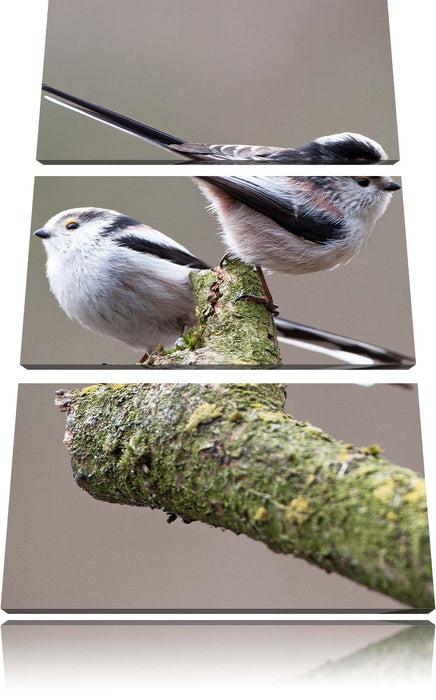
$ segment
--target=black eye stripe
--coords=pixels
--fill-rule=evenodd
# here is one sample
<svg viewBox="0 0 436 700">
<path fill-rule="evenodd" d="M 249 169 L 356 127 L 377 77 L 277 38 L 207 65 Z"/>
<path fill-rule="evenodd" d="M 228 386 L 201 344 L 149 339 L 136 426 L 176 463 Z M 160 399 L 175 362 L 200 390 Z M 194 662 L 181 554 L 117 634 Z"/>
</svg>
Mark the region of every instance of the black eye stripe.
<svg viewBox="0 0 436 700">
<path fill-rule="evenodd" d="M 124 229 L 137 226 L 141 226 L 141 222 L 125 215 L 122 214 L 110 219 L 101 230 L 100 233 L 101 236 L 110 236 L 113 232 L 118 233 Z"/>
</svg>

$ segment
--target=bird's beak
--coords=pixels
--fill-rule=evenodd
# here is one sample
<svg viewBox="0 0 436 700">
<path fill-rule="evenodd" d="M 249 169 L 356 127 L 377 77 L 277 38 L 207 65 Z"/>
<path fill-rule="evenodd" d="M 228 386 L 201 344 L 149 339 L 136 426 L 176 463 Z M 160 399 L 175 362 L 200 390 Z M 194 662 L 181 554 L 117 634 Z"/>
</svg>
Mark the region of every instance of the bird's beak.
<svg viewBox="0 0 436 700">
<path fill-rule="evenodd" d="M 396 182 L 392 180 L 388 179 L 384 184 L 383 189 L 385 191 L 396 191 L 400 189 L 401 189 L 401 185 L 400 185 Z"/>
<path fill-rule="evenodd" d="M 50 238 L 52 234 L 43 229 L 39 229 L 35 231 L 34 231 L 33 235 L 37 236 L 43 239 L 45 239 Z"/>
</svg>

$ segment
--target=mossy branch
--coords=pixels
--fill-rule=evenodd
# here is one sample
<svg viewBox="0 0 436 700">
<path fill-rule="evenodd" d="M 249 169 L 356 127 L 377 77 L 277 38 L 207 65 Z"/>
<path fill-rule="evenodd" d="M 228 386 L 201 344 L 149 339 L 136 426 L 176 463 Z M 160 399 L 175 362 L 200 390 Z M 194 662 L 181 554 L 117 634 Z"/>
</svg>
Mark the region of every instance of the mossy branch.
<svg viewBox="0 0 436 700">
<path fill-rule="evenodd" d="M 210 365 L 275 367 L 281 364 L 276 331 L 272 315 L 263 304 L 243 299 L 236 301 L 237 297 L 243 294 L 263 296 L 263 290 L 258 276 L 252 267 L 244 264 L 237 260 L 227 260 L 222 266 L 214 269 L 191 273 L 191 280 L 197 304 L 198 327 L 191 328 L 183 338 L 185 345 L 178 349 L 152 355 L 145 365 L 150 366 Z"/>
<path fill-rule="evenodd" d="M 384 458 L 379 447 L 358 448 L 331 437 L 318 428 L 284 413 L 285 388 L 275 384 L 240 385 L 152 384 L 98 385 L 57 395 L 59 406 L 68 413 L 65 443 L 70 451 L 74 475 L 78 485 L 96 498 L 108 502 L 161 509 L 188 522 L 197 520 L 263 541 L 273 551 L 298 556 L 329 571 L 334 571 L 423 611 L 434 607 L 427 513 L 424 479 L 412 470 L 394 465 Z"/>
</svg>

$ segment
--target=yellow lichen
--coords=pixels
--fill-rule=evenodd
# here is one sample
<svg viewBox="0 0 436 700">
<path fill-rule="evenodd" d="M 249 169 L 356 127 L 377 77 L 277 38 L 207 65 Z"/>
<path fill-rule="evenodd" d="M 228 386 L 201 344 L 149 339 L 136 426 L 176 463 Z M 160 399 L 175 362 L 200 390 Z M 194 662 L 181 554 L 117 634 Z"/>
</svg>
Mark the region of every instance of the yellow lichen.
<svg viewBox="0 0 436 700">
<path fill-rule="evenodd" d="M 308 502 L 305 498 L 300 495 L 296 498 L 291 501 L 289 505 L 285 509 L 285 517 L 288 521 L 292 523 L 297 523 L 299 526 L 309 520 L 313 513 L 313 511 Z"/>
<path fill-rule="evenodd" d="M 261 522 L 261 523 L 265 522 L 269 520 L 267 509 L 262 506 L 257 509 L 257 510 L 253 518 L 255 522 Z"/>
<path fill-rule="evenodd" d="M 343 452 L 339 454 L 337 458 L 337 462 L 348 462 L 353 460 L 354 456 L 352 453 L 347 452 Z"/>
<path fill-rule="evenodd" d="M 278 414 L 270 411 L 258 411 L 258 418 L 264 422 L 269 423 L 277 423 L 280 418 Z"/>
<path fill-rule="evenodd" d="M 398 520 L 398 516 L 395 512 L 391 511 L 390 510 L 387 514 L 387 518 L 391 521 L 396 521 Z"/>
<path fill-rule="evenodd" d="M 305 432 L 312 435 L 317 435 L 324 434 L 324 431 L 318 427 L 307 424 L 305 427 Z"/>
<path fill-rule="evenodd" d="M 93 393 L 99 389 L 101 385 L 92 385 L 82 389 L 80 393 L 84 395 L 90 394 Z"/>
<path fill-rule="evenodd" d="M 418 501 L 426 499 L 426 494 L 425 483 L 424 479 L 418 479 L 413 490 L 406 494 L 403 498 L 403 500 L 411 504 L 416 504 Z"/>
<path fill-rule="evenodd" d="M 359 475 L 363 475 L 371 473 L 375 471 L 376 471 L 376 466 L 366 465 L 362 465 L 356 470 L 356 474 Z"/>
<path fill-rule="evenodd" d="M 192 434 L 195 433 L 199 425 L 203 423 L 207 423 L 222 415 L 223 411 L 214 404 L 204 403 L 194 411 L 190 417 L 184 429 L 186 431 Z"/>
<path fill-rule="evenodd" d="M 409 481 L 410 480 L 410 476 L 408 474 L 404 474 L 401 473 L 397 474 L 393 474 L 393 477 L 394 481 L 402 483 L 401 482 Z"/>
<path fill-rule="evenodd" d="M 393 479 L 389 479 L 383 483 L 379 486 L 373 491 L 373 496 L 380 502 L 385 504 L 391 502 L 393 498 L 394 494 L 394 483 Z"/>
</svg>

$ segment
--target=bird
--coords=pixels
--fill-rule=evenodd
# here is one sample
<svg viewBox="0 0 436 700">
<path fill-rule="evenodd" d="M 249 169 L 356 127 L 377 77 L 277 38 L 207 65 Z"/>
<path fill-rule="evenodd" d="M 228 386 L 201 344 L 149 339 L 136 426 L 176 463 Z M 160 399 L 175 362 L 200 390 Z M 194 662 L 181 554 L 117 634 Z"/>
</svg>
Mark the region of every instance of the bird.
<svg viewBox="0 0 436 700">
<path fill-rule="evenodd" d="M 367 242 L 377 221 L 385 212 L 394 191 L 399 190 L 400 185 L 388 177 L 320 176 L 296 176 L 206 177 L 193 177 L 208 201 L 210 210 L 216 214 L 221 225 L 221 233 L 227 249 L 226 256 L 237 258 L 256 267 L 265 296 L 253 299 L 266 305 L 274 313 L 278 311 L 262 271 L 301 274 L 332 269 L 351 260 Z"/>
<path fill-rule="evenodd" d="M 385 212 L 394 191 L 399 190 L 401 185 L 387 177 L 321 176 L 299 176 L 203 177 L 196 176 L 195 180 L 208 201 L 211 209 L 218 217 L 222 228 L 222 234 L 229 253 L 246 263 L 262 267 L 269 271 L 291 274 L 300 274 L 330 269 L 350 261 L 368 240 L 377 221 Z"/>
<path fill-rule="evenodd" d="M 211 268 L 173 239 L 157 230 L 117 211 L 95 207 L 78 207 L 61 211 L 50 218 L 34 235 L 42 240 L 47 255 L 46 272 L 51 291 L 66 314 L 86 328 L 99 334 L 119 340 L 136 351 L 144 353 L 141 363 L 160 345 L 166 348 L 173 346 L 186 328 L 197 324 L 195 300 L 190 280 L 190 272 Z M 411 366 L 413 359 L 390 350 L 280 318 L 274 318 L 280 340 L 330 354 L 343 360 L 360 364 L 367 359 L 370 364 L 386 364 L 394 366 Z"/>
<path fill-rule="evenodd" d="M 208 201 L 210 209 L 218 216 L 227 250 L 226 255 L 256 266 L 265 295 L 256 299 L 275 313 L 276 308 L 262 271 L 296 274 L 332 269 L 340 264 L 349 262 L 360 250 L 367 241 L 377 221 L 386 210 L 393 192 L 400 189 L 400 184 L 385 176 L 290 176 L 212 177 L 198 176 L 193 178 Z M 301 162 L 328 162 L 334 157 L 341 162 L 379 162 L 387 156 L 381 146 L 362 136 L 344 134 L 333 137 L 324 137 L 297 150 L 291 149 Z M 173 137 L 151 128 L 94 104 L 43 84 L 43 89 L 75 104 L 74 110 L 152 140 L 165 148 L 173 149 Z M 179 140 L 178 147 L 187 145 Z"/>
<path fill-rule="evenodd" d="M 195 300 L 189 277 L 191 270 L 209 269 L 207 265 L 194 256 L 184 247 L 159 231 L 117 211 L 93 207 L 80 207 L 63 211 L 50 218 L 42 228 L 35 231 L 34 235 L 42 239 L 47 256 L 46 271 L 51 291 L 66 314 L 86 328 L 106 336 L 116 338 L 138 352 L 151 353 L 159 344 L 171 348 L 185 327 L 196 324 Z"/>
<path fill-rule="evenodd" d="M 295 148 L 238 144 L 211 144 L 189 143 L 178 137 L 169 134 L 119 113 L 45 84 L 41 84 L 44 92 L 70 102 L 75 106 L 48 96 L 45 99 L 143 139 L 174 154 L 179 155 L 190 161 L 203 161 L 217 163 L 242 162 L 316 164 L 364 164 L 373 164 L 387 161 L 388 155 L 380 144 L 368 137 L 358 133 L 346 132 L 319 137 L 303 145 Z"/>
</svg>

